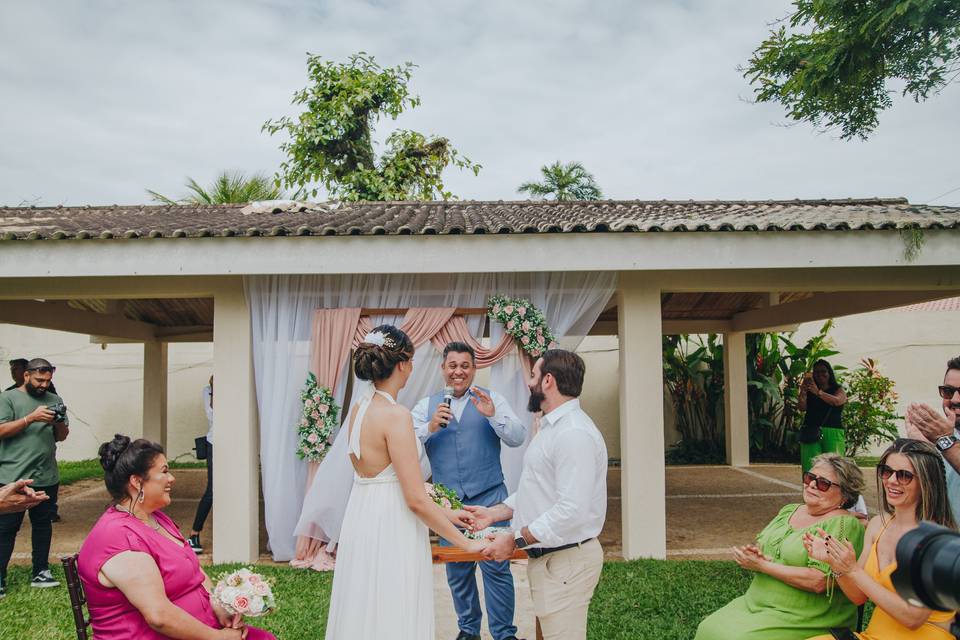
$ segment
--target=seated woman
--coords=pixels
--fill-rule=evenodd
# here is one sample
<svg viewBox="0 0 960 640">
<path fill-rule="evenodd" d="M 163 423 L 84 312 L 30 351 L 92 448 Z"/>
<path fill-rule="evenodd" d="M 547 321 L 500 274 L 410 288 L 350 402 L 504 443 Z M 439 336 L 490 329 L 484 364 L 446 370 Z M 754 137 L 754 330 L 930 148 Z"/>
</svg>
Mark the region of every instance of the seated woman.
<svg viewBox="0 0 960 640">
<path fill-rule="evenodd" d="M 904 534 L 917 527 L 920 520 L 929 520 L 952 529 L 956 527 L 948 501 L 943 460 L 936 449 L 927 442 L 899 438 L 883 454 L 877 467 L 881 514 L 873 518 L 867 528 L 863 554 L 836 539 L 826 530 L 807 536 L 806 545 L 811 555 L 829 564 L 843 592 L 858 605 L 870 600 L 876 605 L 867 630 L 854 635 L 862 640 L 933 640 L 954 638 L 948 631 L 954 612 L 934 612 L 927 608 L 913 606 L 896 594 L 890 578 L 897 566 L 895 552 L 897 544 Z M 819 636 L 829 640 L 833 635 Z"/>
<path fill-rule="evenodd" d="M 160 510 L 170 505 L 174 477 L 169 471 L 163 449 L 157 444 L 141 439 L 132 441 L 126 436 L 119 435 L 99 448 L 100 461 L 105 473 L 105 485 L 115 501 L 99 519 L 85 540 L 79 553 L 78 570 L 86 595 L 94 636 L 99 640 L 131 640 L 175 638 L 185 640 L 242 639 L 265 640 L 275 637 L 267 631 L 245 626 L 240 616 L 232 616 L 210 598 L 211 582 L 201 568 L 195 554 L 174 522 Z"/>
<path fill-rule="evenodd" d="M 852 460 L 833 453 L 824 453 L 814 459 L 812 469 L 803 474 L 803 504 L 786 505 L 757 537 L 756 544 L 733 548 L 737 565 L 756 573 L 747 592 L 706 618 L 698 627 L 696 640 L 751 639 L 792 640 L 826 632 L 833 627 L 854 625 L 857 615 L 856 606 L 839 590 L 834 592 L 828 579 L 829 566 L 809 556 L 803 544 L 803 534 L 820 528 L 857 549 L 862 546 L 864 527 L 847 509 L 856 502 L 865 485 L 862 473 Z"/>
</svg>

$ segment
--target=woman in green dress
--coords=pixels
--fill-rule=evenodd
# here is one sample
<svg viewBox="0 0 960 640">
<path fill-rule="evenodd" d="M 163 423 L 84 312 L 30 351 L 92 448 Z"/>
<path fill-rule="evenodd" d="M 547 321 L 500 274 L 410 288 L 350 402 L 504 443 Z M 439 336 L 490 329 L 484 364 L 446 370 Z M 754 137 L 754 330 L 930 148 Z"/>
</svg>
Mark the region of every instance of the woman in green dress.
<svg viewBox="0 0 960 640">
<path fill-rule="evenodd" d="M 695 640 L 799 640 L 827 632 L 834 627 L 853 627 L 856 621 L 857 608 L 839 589 L 835 589 L 829 566 L 809 557 L 803 543 L 803 534 L 821 529 L 840 540 L 849 540 L 859 554 L 863 544 L 864 526 L 847 509 L 854 505 L 865 485 L 861 471 L 852 460 L 833 453 L 825 453 L 814 459 L 812 469 L 803 473 L 803 503 L 786 505 L 757 537 L 756 543 L 733 548 L 734 557 L 739 566 L 755 573 L 747 592 L 709 616 L 699 626 Z"/>
</svg>

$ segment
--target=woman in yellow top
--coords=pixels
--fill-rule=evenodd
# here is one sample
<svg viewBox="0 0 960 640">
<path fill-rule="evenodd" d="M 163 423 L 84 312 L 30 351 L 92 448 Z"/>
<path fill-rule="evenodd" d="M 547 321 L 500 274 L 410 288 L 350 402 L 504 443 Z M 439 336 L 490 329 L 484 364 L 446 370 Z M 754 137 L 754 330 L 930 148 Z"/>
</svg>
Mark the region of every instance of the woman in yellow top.
<svg viewBox="0 0 960 640">
<path fill-rule="evenodd" d="M 926 608 L 914 606 L 895 593 L 890 577 L 896 568 L 895 552 L 898 540 L 925 519 L 953 529 L 957 528 L 948 502 L 943 459 L 929 443 L 916 440 L 898 439 L 883 454 L 877 467 L 878 489 L 882 513 L 872 519 L 867 529 L 862 553 L 858 561 L 850 543 L 840 543 L 820 529 L 817 536 L 807 534 L 805 544 L 811 557 L 824 561 L 830 566 L 839 586 L 853 603 L 862 604 L 868 599 L 874 602 L 876 607 L 867 629 L 855 636 L 863 640 L 945 640 L 954 638 L 948 629 L 955 612 L 936 612 Z M 820 636 L 815 640 L 828 640 L 833 636 Z"/>
</svg>

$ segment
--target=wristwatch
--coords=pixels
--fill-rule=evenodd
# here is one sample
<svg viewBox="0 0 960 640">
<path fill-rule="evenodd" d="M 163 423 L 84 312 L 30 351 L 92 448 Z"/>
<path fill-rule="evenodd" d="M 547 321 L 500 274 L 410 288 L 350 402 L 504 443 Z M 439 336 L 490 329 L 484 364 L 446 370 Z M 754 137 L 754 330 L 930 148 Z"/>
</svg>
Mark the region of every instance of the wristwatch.
<svg viewBox="0 0 960 640">
<path fill-rule="evenodd" d="M 518 549 L 522 549 L 528 546 L 528 544 L 523 535 L 521 530 L 517 530 L 514 532 L 515 540 L 515 544 Z"/>
<path fill-rule="evenodd" d="M 937 447 L 941 451 L 945 451 L 953 447 L 957 443 L 958 439 L 955 435 L 945 435 L 937 438 L 935 442 Z"/>
</svg>

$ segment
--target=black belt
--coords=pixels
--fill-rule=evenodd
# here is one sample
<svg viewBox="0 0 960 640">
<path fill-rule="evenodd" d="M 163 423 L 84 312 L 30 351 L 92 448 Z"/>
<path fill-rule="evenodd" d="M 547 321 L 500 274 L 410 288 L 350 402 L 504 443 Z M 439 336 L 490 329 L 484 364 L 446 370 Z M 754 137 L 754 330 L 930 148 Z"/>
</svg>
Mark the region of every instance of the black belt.
<svg viewBox="0 0 960 640">
<path fill-rule="evenodd" d="M 550 548 L 533 547 L 526 550 L 529 557 L 535 558 L 539 558 L 547 554 L 571 548 L 580 546 L 594 539 L 595 538 L 590 538 L 583 541 Z"/>
</svg>

